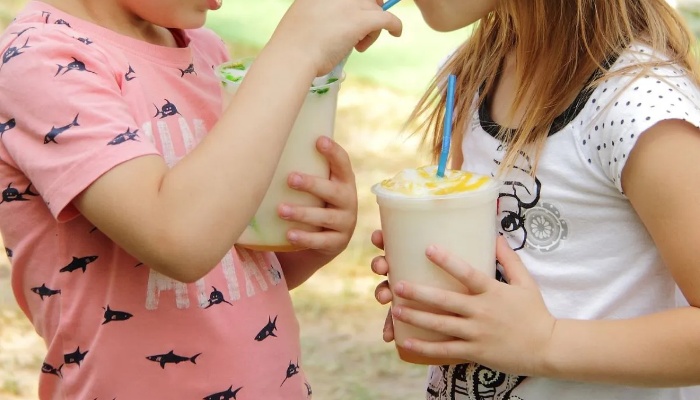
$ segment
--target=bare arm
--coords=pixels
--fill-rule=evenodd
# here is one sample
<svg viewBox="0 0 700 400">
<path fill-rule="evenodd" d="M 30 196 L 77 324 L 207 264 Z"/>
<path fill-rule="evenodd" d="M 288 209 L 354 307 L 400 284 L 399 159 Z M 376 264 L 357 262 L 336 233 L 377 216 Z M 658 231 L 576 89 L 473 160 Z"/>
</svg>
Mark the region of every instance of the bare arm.
<svg viewBox="0 0 700 400">
<path fill-rule="evenodd" d="M 681 288 L 691 306 L 624 320 L 556 320 L 547 309 L 537 284 L 517 255 L 501 237 L 498 242 L 497 257 L 510 284 L 505 284 L 470 267 L 467 263 L 440 247 L 429 248 L 426 254 L 431 261 L 452 275 L 468 288 L 469 295 L 406 282 L 394 284 L 395 295 L 445 311 L 448 315 L 429 313 L 405 306 L 392 308 L 392 318 L 423 328 L 434 330 L 457 339 L 443 342 L 428 342 L 410 338 L 398 344 L 426 357 L 469 360 L 512 374 L 547 377 L 556 379 L 646 387 L 689 386 L 700 384 L 700 268 L 700 256 L 695 248 L 700 238 L 700 210 L 700 187 L 694 184 L 698 175 L 697 161 L 700 157 L 700 131 L 683 121 L 665 121 L 649 129 L 638 141 L 623 172 L 623 184 L 630 201 L 653 238 L 666 264 Z M 383 272 L 389 268 L 383 259 L 375 263 L 375 270 Z M 377 297 L 386 300 L 386 287 L 379 287 Z"/>
<path fill-rule="evenodd" d="M 144 157 L 117 166 L 89 187 L 75 202 L 79 210 L 106 234 L 137 258 L 154 269 L 169 272 L 174 278 L 185 281 L 195 280 L 217 264 L 242 232 L 263 196 L 285 142 L 285 138 L 303 101 L 303 97 L 315 73 L 312 65 L 301 55 L 270 47 L 262 53 L 221 119 L 202 142 L 186 157 L 170 170 L 159 156 Z M 269 85 L 275 88 L 276 96 L 267 96 L 263 88 Z M 139 205 L 129 198 L 133 192 L 139 193 Z M 200 192 L 204 182 L 207 188 L 204 195 L 186 195 Z M 118 191 L 114 188 L 129 186 L 132 190 Z M 144 229 L 133 230 L 134 225 Z M 105 207 L 113 212 L 104 213 Z M 204 234 L 208 231 L 219 235 Z M 289 62 L 290 57 L 298 62 Z"/>
<path fill-rule="evenodd" d="M 307 280 L 323 266 L 329 263 L 335 257 L 324 256 L 317 253 L 309 254 L 305 251 L 300 252 L 282 253 L 277 253 L 278 258 L 284 273 L 285 279 L 289 290 L 295 289 Z"/>
<path fill-rule="evenodd" d="M 675 386 L 700 384 L 700 296 L 700 255 L 696 247 L 700 241 L 700 193 L 698 161 L 700 157 L 700 130 L 682 121 L 675 120 L 661 122 L 647 131 L 638 141 L 623 172 L 623 183 L 626 194 L 656 243 L 665 262 L 691 306 L 629 320 L 609 321 L 584 321 L 562 320 L 557 322 L 550 350 L 546 375 L 558 378 L 603 382 L 641 386 Z"/>
<path fill-rule="evenodd" d="M 372 0 L 335 2 L 313 1 L 296 1 L 270 42 L 258 57 L 229 107 L 199 146 L 170 170 L 160 157 L 150 156 L 142 157 L 117 166 L 97 180 L 74 201 L 82 214 L 114 241 L 145 264 L 166 275 L 185 282 L 195 281 L 210 271 L 230 249 L 254 213 L 270 181 L 288 134 L 313 78 L 328 71 L 361 39 L 371 32 L 386 28 L 395 34 L 400 33 L 400 21 L 382 10 Z M 303 24 L 315 29 L 297 29 Z M 327 15 L 343 15 L 332 20 Z"/>
</svg>

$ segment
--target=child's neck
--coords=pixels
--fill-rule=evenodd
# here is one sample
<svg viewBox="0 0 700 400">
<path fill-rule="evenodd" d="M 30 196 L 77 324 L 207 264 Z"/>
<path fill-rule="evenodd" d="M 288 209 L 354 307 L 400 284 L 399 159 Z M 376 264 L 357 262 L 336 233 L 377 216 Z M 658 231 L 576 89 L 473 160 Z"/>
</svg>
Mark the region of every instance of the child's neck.
<svg viewBox="0 0 700 400">
<path fill-rule="evenodd" d="M 516 128 L 523 119 L 525 106 L 521 104 L 518 110 L 515 111 L 512 120 L 509 120 L 510 106 L 514 103 L 517 86 L 517 82 L 515 54 L 511 53 L 506 57 L 501 66 L 500 72 L 494 87 L 488 95 L 489 102 L 488 106 L 490 115 L 492 120 L 501 126 L 509 128 Z"/>
<path fill-rule="evenodd" d="M 106 0 L 100 0 L 95 2 L 82 0 L 41 0 L 58 9 L 74 16 L 96 24 L 120 34 L 160 46 L 177 47 L 177 42 L 169 30 L 142 19 L 125 9 L 114 1 Z"/>
<path fill-rule="evenodd" d="M 488 103 L 487 105 L 491 119 L 502 127 L 511 128 L 517 128 L 524 119 L 525 110 L 530 101 L 534 88 L 531 86 L 523 101 L 515 112 L 511 119 L 509 119 L 510 109 L 515 100 L 517 87 L 518 87 L 515 52 L 511 52 L 504 60 L 498 77 L 494 87 L 488 95 Z M 570 104 L 575 100 L 579 93 L 576 91 L 568 94 L 566 98 L 561 98 L 557 109 L 558 115 L 566 111 Z"/>
</svg>

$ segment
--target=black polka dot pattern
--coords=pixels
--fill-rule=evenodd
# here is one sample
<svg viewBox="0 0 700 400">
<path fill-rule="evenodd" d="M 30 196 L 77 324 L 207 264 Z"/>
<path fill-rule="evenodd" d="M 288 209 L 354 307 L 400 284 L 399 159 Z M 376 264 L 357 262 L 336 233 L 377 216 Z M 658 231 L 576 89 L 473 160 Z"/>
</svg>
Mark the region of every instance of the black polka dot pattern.
<svg viewBox="0 0 700 400">
<path fill-rule="evenodd" d="M 589 168 L 600 169 L 617 189 L 622 193 L 621 177 L 622 171 L 630 153 L 641 134 L 659 122 L 670 119 L 679 119 L 687 121 L 700 128 L 700 90 L 685 74 L 684 70 L 671 66 L 660 66 L 652 68 L 648 73 L 636 77 L 632 75 L 613 76 L 601 83 L 592 96 L 588 104 L 577 118 L 582 122 L 574 125 L 581 130 L 574 133 L 580 138 L 577 142 L 583 155 L 583 161 Z M 636 47 L 636 54 L 623 55 L 611 70 L 635 63 L 640 59 L 653 57 L 651 49 Z"/>
</svg>

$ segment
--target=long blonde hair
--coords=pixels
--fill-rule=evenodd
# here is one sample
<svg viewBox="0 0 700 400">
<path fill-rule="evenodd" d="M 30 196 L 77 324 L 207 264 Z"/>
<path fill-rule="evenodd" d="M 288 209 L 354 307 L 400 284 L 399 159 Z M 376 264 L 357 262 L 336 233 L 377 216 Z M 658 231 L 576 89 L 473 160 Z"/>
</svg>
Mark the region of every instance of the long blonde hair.
<svg viewBox="0 0 700 400">
<path fill-rule="evenodd" d="M 512 167 L 521 151 L 530 150 L 537 165 L 537 155 L 541 149 L 558 114 L 569 104 L 559 104 L 573 97 L 588 85 L 592 87 L 610 75 L 604 61 L 610 57 L 621 54 L 631 42 L 641 42 L 663 52 L 669 58 L 664 62 L 650 62 L 637 73 L 662 64 L 673 64 L 683 67 L 696 83 L 700 82 L 700 77 L 693 54 L 694 38 L 678 13 L 663 0 L 501 0 L 495 10 L 477 22 L 470 39 L 455 52 L 437 75 L 411 115 L 410 122 L 418 121 L 418 131 L 424 132 L 424 143 L 430 146 L 434 159 L 438 158 L 442 145 L 445 101 L 444 86 L 448 74 L 457 74 L 456 116 L 453 123 L 453 136 L 463 135 L 472 117 L 475 96 L 479 94 L 476 106 L 481 106 L 486 95 L 494 88 L 501 66 L 507 55 L 514 52 L 516 60 L 516 95 L 509 114 L 512 121 L 516 109 L 523 106 L 524 116 L 517 129 L 502 129 L 499 137 L 508 147 L 501 167 L 502 172 Z M 598 69 L 604 73 L 595 81 L 589 80 Z M 544 59 L 548 68 L 542 68 Z"/>
</svg>

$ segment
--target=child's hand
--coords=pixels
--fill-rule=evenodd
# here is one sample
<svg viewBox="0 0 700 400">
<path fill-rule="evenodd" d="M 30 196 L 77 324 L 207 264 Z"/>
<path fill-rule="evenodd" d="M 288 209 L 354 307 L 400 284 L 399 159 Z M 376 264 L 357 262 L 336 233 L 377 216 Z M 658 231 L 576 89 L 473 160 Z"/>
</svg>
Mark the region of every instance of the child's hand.
<svg viewBox="0 0 700 400">
<path fill-rule="evenodd" d="M 359 52 L 363 52 L 369 48 L 380 36 L 380 31 L 374 31 L 368 35 L 357 44 L 354 48 Z M 385 2 L 384 0 L 376 0 L 377 5 L 383 6 Z"/>
<path fill-rule="evenodd" d="M 380 304 L 385 305 L 391 303 L 393 296 L 387 279 L 378 285 L 375 290 L 375 297 Z M 372 271 L 378 275 L 385 276 L 388 274 L 389 268 L 388 264 L 384 256 L 378 256 L 373 259 L 371 265 Z M 383 340 L 386 342 L 390 342 L 394 340 L 393 319 L 390 310 L 385 321 L 383 332 Z M 374 245 L 382 251 L 384 248 L 383 233 L 381 230 L 377 230 L 371 235 L 371 240 Z"/>
<path fill-rule="evenodd" d="M 455 257 L 443 249 L 436 247 L 430 248 L 426 253 L 430 260 L 456 278 L 467 287 L 469 295 L 403 282 L 397 282 L 394 288 L 395 295 L 444 311 L 449 315 L 441 315 L 420 311 L 406 307 L 393 307 L 392 312 L 393 318 L 415 326 L 435 331 L 458 339 L 450 341 L 432 343 L 413 339 L 397 344 L 423 356 L 434 358 L 454 358 L 473 361 L 506 373 L 530 376 L 541 373 L 556 321 L 546 307 L 538 286 L 516 254 L 501 236 L 497 246 L 497 257 L 504 269 L 510 284 L 502 283 L 474 269 L 465 262 Z"/>
<path fill-rule="evenodd" d="M 380 0 L 296 0 L 281 21 L 271 41 L 283 43 L 283 47 L 294 49 L 302 57 L 309 57 L 316 70 L 317 76 L 325 75 L 356 47 L 363 52 L 378 36 L 378 32 L 385 29 L 395 36 L 400 36 L 402 29 L 401 21 L 391 13 L 382 10 Z"/>
<path fill-rule="evenodd" d="M 309 193 L 328 203 L 325 208 L 317 207 L 306 207 L 289 204 L 280 204 L 278 211 L 281 218 L 323 228 L 321 232 L 308 232 L 292 229 L 287 234 L 287 238 L 291 243 L 300 247 L 305 247 L 326 258 L 332 259 L 346 248 L 352 236 L 356 225 L 358 204 L 355 178 L 349 157 L 345 150 L 328 137 L 321 137 L 317 142 L 317 150 L 326 157 L 330 165 L 330 178 L 326 179 L 298 173 L 291 173 L 287 182 L 291 188 Z"/>
</svg>

